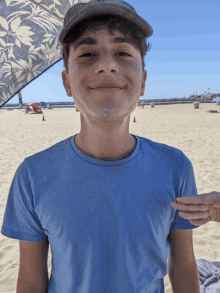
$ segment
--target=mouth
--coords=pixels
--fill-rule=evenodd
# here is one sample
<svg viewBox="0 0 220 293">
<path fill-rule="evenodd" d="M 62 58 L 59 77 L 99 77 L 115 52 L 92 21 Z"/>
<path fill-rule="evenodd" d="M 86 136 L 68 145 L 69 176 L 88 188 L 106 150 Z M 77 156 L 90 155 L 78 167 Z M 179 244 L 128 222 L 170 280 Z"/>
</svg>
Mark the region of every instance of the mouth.
<svg viewBox="0 0 220 293">
<path fill-rule="evenodd" d="M 96 88 L 93 90 L 103 91 L 107 91 L 107 92 L 111 91 L 112 92 L 121 90 L 123 88 L 113 87 L 98 87 L 100 88 Z"/>
</svg>

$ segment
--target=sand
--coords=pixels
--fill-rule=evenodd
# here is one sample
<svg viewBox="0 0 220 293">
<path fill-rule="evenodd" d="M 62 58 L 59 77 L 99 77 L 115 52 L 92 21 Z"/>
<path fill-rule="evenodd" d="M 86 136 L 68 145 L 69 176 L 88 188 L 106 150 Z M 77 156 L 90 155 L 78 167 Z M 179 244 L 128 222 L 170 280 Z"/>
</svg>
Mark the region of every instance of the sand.
<svg viewBox="0 0 220 293">
<path fill-rule="evenodd" d="M 200 109 L 194 109 L 193 104 L 171 105 L 155 105 L 155 109 L 147 105 L 141 110 L 138 106 L 131 115 L 130 122 L 130 133 L 145 137 L 154 141 L 166 144 L 180 149 L 186 154 L 193 164 L 198 192 L 199 194 L 214 191 L 220 191 L 220 182 L 219 178 L 220 170 L 220 113 L 214 114 L 206 113 L 207 110 L 217 110 L 218 108 L 215 103 L 211 104 L 200 104 Z M 26 157 L 36 153 L 45 149 L 60 141 L 80 132 L 80 113 L 76 112 L 75 108 L 57 108 L 52 110 L 44 110 L 44 116 L 46 121 L 42 121 L 42 115 L 26 115 L 20 110 L 9 111 L 0 109 L 0 144 L 1 148 L 0 155 L 0 227 L 2 226 L 3 218 L 10 186 L 16 170 L 19 165 Z M 0 234 L 0 293 L 16 292 L 16 288 L 19 266 L 19 240 L 8 238 Z M 220 223 L 210 222 L 193 231 L 193 241 L 195 257 L 197 259 L 203 258 L 209 261 L 220 261 Z M 172 290 L 168 275 L 164 277 L 165 293 L 171 293 Z M 48 265 L 49 277 L 51 273 L 51 251 L 49 248 Z M 135 115 L 136 123 L 133 122 Z"/>
</svg>

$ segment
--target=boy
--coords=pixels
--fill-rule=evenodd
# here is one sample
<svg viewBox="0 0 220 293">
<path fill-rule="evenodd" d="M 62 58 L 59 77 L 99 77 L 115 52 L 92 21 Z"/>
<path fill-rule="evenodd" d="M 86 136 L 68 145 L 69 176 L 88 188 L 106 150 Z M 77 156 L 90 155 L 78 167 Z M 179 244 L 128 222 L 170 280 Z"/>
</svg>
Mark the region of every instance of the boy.
<svg viewBox="0 0 220 293">
<path fill-rule="evenodd" d="M 94 0 L 87 3 L 80 3 L 71 7 L 65 16 L 64 27 L 60 35 L 60 41 L 63 47 L 64 62 L 66 69 L 62 73 L 62 79 L 67 95 L 74 98 L 75 103 L 80 112 L 81 132 L 45 150 L 29 157 L 19 166 L 13 180 L 8 199 L 2 230 L 3 235 L 20 240 L 21 250 L 27 251 L 30 259 L 23 257 L 19 272 L 17 292 L 32 292 L 67 293 L 139 293 L 143 292 L 156 293 L 164 292 L 163 278 L 167 275 L 167 260 L 169 256 L 169 274 L 174 292 L 199 293 L 199 277 L 192 246 L 192 229 L 197 227 L 177 215 L 170 205 L 178 197 L 197 194 L 192 164 L 182 151 L 129 133 L 130 114 L 134 111 L 140 96 L 144 95 L 145 84 L 147 76 L 143 60 L 147 48 L 145 41 L 153 32 L 152 27 L 136 13 L 133 7 L 124 1 L 102 1 Z M 48 281 L 46 260 L 49 242 L 51 246 L 52 256 L 52 274 Z M 40 258 L 34 271 L 33 250 L 36 259 Z M 113 30 L 109 30 L 105 22 L 112 24 Z M 37 247 L 32 245 L 42 244 Z"/>
</svg>

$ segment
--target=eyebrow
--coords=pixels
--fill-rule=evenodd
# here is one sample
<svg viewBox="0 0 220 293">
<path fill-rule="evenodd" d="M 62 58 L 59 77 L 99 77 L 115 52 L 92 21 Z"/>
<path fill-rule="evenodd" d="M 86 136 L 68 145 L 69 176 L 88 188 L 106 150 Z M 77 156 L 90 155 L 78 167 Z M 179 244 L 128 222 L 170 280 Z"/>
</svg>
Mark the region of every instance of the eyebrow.
<svg viewBox="0 0 220 293">
<path fill-rule="evenodd" d="M 77 43 L 77 44 L 74 49 L 74 53 L 76 51 L 79 46 L 84 44 L 91 45 L 97 45 L 98 43 L 96 39 L 92 38 L 85 38 L 81 40 Z M 111 43 L 128 43 L 133 45 L 134 47 L 132 40 L 128 38 L 118 37 L 117 37 L 112 40 L 111 39 Z"/>
</svg>

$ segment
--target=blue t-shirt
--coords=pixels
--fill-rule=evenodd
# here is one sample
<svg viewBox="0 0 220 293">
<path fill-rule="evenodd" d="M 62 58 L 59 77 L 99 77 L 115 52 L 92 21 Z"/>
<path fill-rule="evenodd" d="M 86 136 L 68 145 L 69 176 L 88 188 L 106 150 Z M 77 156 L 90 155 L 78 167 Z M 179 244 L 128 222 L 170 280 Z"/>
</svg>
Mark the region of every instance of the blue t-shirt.
<svg viewBox="0 0 220 293">
<path fill-rule="evenodd" d="M 42 241 L 47 235 L 51 246 L 52 260 L 52 268 L 49 283 L 48 293 L 164 293 L 164 287 L 163 279 L 167 274 L 167 262 L 170 252 L 170 247 L 168 239 L 170 228 L 184 230 L 198 228 L 177 215 L 179 211 L 174 209 L 170 206 L 171 202 L 176 202 L 176 197 L 198 196 L 192 164 L 187 156 L 180 150 L 170 146 L 152 141 L 143 137 L 135 136 L 137 140 L 136 148 L 130 156 L 122 160 L 116 161 L 106 161 L 95 159 L 84 154 L 77 147 L 74 140 L 74 135 L 41 152 L 35 154 L 27 158 L 19 165 L 12 182 L 9 193 L 1 231 L 3 235 L 10 238 L 33 242 Z"/>
</svg>

